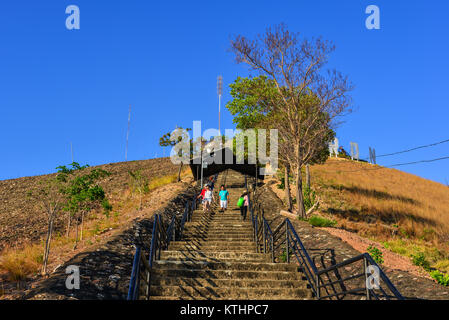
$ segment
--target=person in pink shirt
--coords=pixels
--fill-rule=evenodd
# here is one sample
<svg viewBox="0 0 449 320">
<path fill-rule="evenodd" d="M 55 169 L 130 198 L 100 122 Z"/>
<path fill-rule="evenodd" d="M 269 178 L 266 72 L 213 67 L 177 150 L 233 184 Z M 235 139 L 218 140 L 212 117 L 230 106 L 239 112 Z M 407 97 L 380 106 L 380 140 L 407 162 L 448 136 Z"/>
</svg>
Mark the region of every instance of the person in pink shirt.
<svg viewBox="0 0 449 320">
<path fill-rule="evenodd" d="M 242 206 L 240 207 L 241 215 L 244 221 L 245 219 L 246 221 L 247 209 L 248 211 L 249 201 L 248 194 L 249 193 L 245 192 L 240 196 L 244 198 L 244 202 Z"/>
</svg>

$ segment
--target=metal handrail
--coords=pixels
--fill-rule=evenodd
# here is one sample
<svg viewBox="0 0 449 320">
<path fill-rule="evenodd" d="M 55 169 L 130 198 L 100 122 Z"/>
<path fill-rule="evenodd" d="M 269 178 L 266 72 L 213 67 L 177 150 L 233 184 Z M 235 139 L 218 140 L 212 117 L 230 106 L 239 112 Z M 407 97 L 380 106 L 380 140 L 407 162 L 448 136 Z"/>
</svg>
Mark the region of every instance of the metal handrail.
<svg viewBox="0 0 449 320">
<path fill-rule="evenodd" d="M 174 215 L 166 229 L 164 228 L 161 215 L 157 213 L 154 218 L 151 241 L 149 248 L 148 260 L 146 260 L 144 251 L 140 246 L 136 246 L 136 251 L 134 256 L 131 276 L 128 293 L 127 300 L 135 300 L 141 298 L 141 283 L 144 283 L 144 295 L 146 299 L 149 299 L 150 294 L 151 276 L 151 271 L 153 267 L 154 261 L 159 260 L 161 256 L 161 251 L 168 249 L 170 242 L 174 240 L 181 239 L 184 231 L 185 223 L 191 220 L 192 213 L 196 209 L 197 201 L 197 194 L 194 194 L 192 201 L 186 201 L 185 209 L 180 222 L 177 225 L 176 215 Z M 176 235 L 176 229 L 179 225 L 179 236 Z M 214 184 L 216 181 L 218 175 L 214 175 Z"/>
<path fill-rule="evenodd" d="M 393 299 L 403 300 L 404 298 L 399 291 L 392 283 L 388 277 L 368 253 L 364 253 L 319 271 L 297 233 L 290 220 L 287 218 L 279 225 L 273 231 L 264 216 L 263 211 L 255 213 L 253 203 L 249 200 L 249 207 L 251 222 L 254 234 L 254 240 L 256 244 L 256 253 L 260 250 L 263 244 L 263 253 L 271 253 L 272 263 L 276 262 L 275 253 L 285 243 L 286 262 L 289 263 L 291 254 L 295 257 L 309 284 L 309 285 L 317 299 L 330 299 L 332 298 L 360 292 L 364 291 L 367 299 Z M 329 274 L 332 273 L 338 274 L 338 270 L 344 267 L 355 263 L 363 260 L 363 272 L 335 280 L 331 280 Z M 347 290 L 344 283 L 361 277 L 365 277 L 364 286 Z M 371 265 L 378 272 L 374 286 L 371 282 L 373 274 L 368 270 Z M 285 229 L 285 237 L 282 241 L 277 241 L 278 236 L 282 234 Z M 337 292 L 335 285 L 340 284 L 344 290 Z M 247 178 L 245 175 L 245 187 L 248 192 L 248 185 Z M 335 292 L 330 294 L 327 288 L 332 288 Z M 322 290 L 326 291 L 325 295 L 321 295 Z M 385 286 L 380 285 L 381 280 Z M 326 276 L 327 280 L 322 278 Z M 390 291 L 389 295 L 386 291 Z"/>
<path fill-rule="evenodd" d="M 167 229 L 166 235 L 166 239 L 164 249 L 167 249 L 172 239 L 175 240 L 176 240 L 176 233 L 174 229 L 175 229 L 176 216 L 174 215 Z M 187 206 L 185 207 L 188 207 L 188 203 Z"/>
<path fill-rule="evenodd" d="M 146 299 L 149 299 L 151 279 L 151 272 L 154 262 L 155 261 L 160 259 L 161 251 L 167 249 L 171 241 L 176 239 L 175 225 L 176 223 L 176 216 L 173 217 L 165 232 L 163 226 L 161 216 L 157 213 L 154 218 L 151 241 L 149 249 L 148 262 L 145 258 L 145 255 L 141 247 L 137 246 L 133 261 L 133 265 L 127 300 L 134 300 L 139 299 L 141 289 L 141 281 L 145 281 L 145 286 L 144 290 Z M 186 204 L 186 209 L 183 215 L 183 220 L 187 220 L 188 212 L 190 207 L 188 201 Z M 184 224 L 181 224 L 180 236 L 182 235 Z"/>
</svg>

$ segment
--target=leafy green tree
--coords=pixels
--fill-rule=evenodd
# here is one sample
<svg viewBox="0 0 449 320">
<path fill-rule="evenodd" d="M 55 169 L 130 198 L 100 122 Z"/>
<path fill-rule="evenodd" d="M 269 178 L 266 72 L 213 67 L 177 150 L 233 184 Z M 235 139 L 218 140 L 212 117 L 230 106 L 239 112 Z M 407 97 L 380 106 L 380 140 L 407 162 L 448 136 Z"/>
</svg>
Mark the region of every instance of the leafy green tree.
<svg viewBox="0 0 449 320">
<path fill-rule="evenodd" d="M 89 165 L 81 166 L 77 163 L 72 163 L 70 168 L 63 166 L 58 167 L 58 180 L 63 182 L 67 185 L 62 191 L 66 198 L 64 209 L 68 213 L 70 222 L 70 217 L 74 218 L 76 225 L 76 235 L 74 248 L 76 248 L 78 241 L 78 230 L 81 225 L 80 241 L 83 239 L 84 221 L 86 215 L 93 210 L 102 207 L 106 216 L 111 211 L 112 207 L 108 200 L 102 187 L 96 183 L 97 181 L 105 177 L 110 175 L 110 173 L 102 169 L 95 169 L 86 171 Z"/>
<path fill-rule="evenodd" d="M 252 39 L 239 35 L 231 40 L 231 50 L 235 53 L 236 63 L 246 63 L 250 69 L 266 77 L 270 83 L 274 83 L 276 95 L 269 95 L 270 104 L 261 104 L 261 107 L 268 106 L 264 113 L 270 116 L 266 119 L 278 130 L 279 138 L 279 151 L 289 165 L 295 176 L 298 208 L 297 214 L 306 217 L 304 205 L 302 187 L 302 169 L 304 165 L 309 164 L 322 153 L 334 129 L 338 123 L 338 118 L 351 111 L 351 98 L 347 93 L 352 90 L 352 86 L 347 77 L 334 70 L 323 70 L 335 48 L 333 44 L 320 38 L 311 41 L 301 38 L 299 34 L 290 31 L 282 24 L 268 30 Z"/>
<path fill-rule="evenodd" d="M 226 106 L 230 112 L 234 116 L 233 120 L 237 128 L 243 129 L 258 128 L 270 129 L 273 128 L 279 128 L 279 124 L 286 123 L 285 114 L 272 107 L 282 99 L 276 88 L 275 82 L 262 74 L 261 76 L 252 78 L 244 78 L 238 77 L 230 86 L 232 99 Z M 291 148 L 290 139 L 284 135 L 279 136 L 279 161 L 284 170 L 284 176 L 287 177 L 291 176 L 292 146 Z M 322 163 L 327 159 L 328 155 L 327 141 L 331 141 L 335 135 L 334 131 L 330 128 L 327 128 L 327 135 L 323 138 L 324 142 L 318 144 L 314 147 L 318 150 L 314 153 L 314 157 L 310 157 L 307 164 Z M 289 179 L 285 179 L 285 194 L 288 210 L 292 212 L 293 204 L 292 197 L 290 191 L 290 184 Z M 327 116 L 323 113 L 315 116 L 322 121 L 316 121 L 315 127 L 322 126 L 326 121 Z M 311 105 L 314 99 L 310 91 L 307 96 L 304 96 L 304 100 L 308 100 Z M 307 113 L 307 110 L 303 110 L 302 113 Z M 282 91 L 286 91 L 285 87 Z M 315 129 L 312 125 L 311 129 Z"/>
<path fill-rule="evenodd" d="M 178 137 L 176 140 L 171 139 L 172 132 L 171 134 L 170 132 L 165 134 L 159 139 L 159 145 L 162 147 L 167 147 L 171 146 L 172 147 L 182 140 L 182 137 Z M 181 180 L 181 174 L 183 165 L 182 161 L 179 168 L 177 181 L 180 182 Z M 184 129 L 181 127 L 177 127 L 177 129 L 182 130 L 191 131 L 191 128 Z M 182 150 L 179 151 L 179 155 L 181 158 L 182 154 Z M 190 158 L 191 152 L 189 156 Z M 191 141 L 190 142 L 192 145 Z"/>
</svg>

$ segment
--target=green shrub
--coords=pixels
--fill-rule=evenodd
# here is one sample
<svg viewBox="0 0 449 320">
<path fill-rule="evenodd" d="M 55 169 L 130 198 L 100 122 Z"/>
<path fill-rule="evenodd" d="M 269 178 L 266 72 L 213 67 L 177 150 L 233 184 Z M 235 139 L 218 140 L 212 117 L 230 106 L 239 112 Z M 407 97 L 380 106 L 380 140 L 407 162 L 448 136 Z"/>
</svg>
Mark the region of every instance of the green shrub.
<svg viewBox="0 0 449 320">
<path fill-rule="evenodd" d="M 444 274 L 437 270 L 433 270 L 435 271 L 430 272 L 431 277 L 436 280 L 439 284 L 446 286 L 448 286 L 449 284 L 449 274 Z"/>
<path fill-rule="evenodd" d="M 383 254 L 381 250 L 371 245 L 367 248 L 367 252 L 369 253 L 376 263 L 380 265 L 383 264 L 384 260 L 383 258 Z"/>
<path fill-rule="evenodd" d="M 283 190 L 285 189 L 285 178 L 283 177 L 281 178 L 280 179 L 281 183 L 277 185 L 277 188 Z"/>
<path fill-rule="evenodd" d="M 304 204 L 305 210 L 307 211 L 315 204 L 316 200 L 316 195 L 315 191 L 311 190 L 309 187 L 305 186 L 303 190 L 303 194 Z"/>
<path fill-rule="evenodd" d="M 287 253 L 286 255 L 287 250 L 284 249 L 280 256 L 279 257 L 279 258 L 282 263 L 286 263 L 287 261 Z M 289 254 L 291 254 L 291 250 L 289 248 Z"/>
<path fill-rule="evenodd" d="M 333 220 L 331 220 L 318 216 L 313 216 L 308 219 L 309 224 L 316 227 L 331 227 L 335 226 L 337 222 Z"/>
<path fill-rule="evenodd" d="M 420 252 L 415 255 L 412 255 L 412 261 L 414 265 L 422 267 L 426 270 L 428 271 L 430 268 L 430 263 L 427 261 L 425 256 L 424 253 Z"/>
</svg>

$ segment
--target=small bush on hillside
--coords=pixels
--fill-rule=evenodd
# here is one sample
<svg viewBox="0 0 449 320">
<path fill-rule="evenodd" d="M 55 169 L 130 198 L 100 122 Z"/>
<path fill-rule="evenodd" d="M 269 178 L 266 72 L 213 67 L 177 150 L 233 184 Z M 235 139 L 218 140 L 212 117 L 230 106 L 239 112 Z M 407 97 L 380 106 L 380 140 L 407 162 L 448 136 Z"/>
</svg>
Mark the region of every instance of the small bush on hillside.
<svg viewBox="0 0 449 320">
<path fill-rule="evenodd" d="M 422 267 L 426 270 L 428 271 L 430 269 L 430 265 L 429 261 L 427 261 L 425 256 L 424 253 L 420 252 L 415 255 L 412 255 L 412 261 L 414 265 Z"/>
<path fill-rule="evenodd" d="M 279 259 L 282 263 L 286 263 L 287 261 L 287 250 L 284 249 L 284 250 L 279 257 Z"/>
<path fill-rule="evenodd" d="M 431 277 L 436 280 L 439 284 L 446 286 L 449 286 L 449 274 L 444 274 L 437 270 L 433 270 L 435 271 L 430 272 Z"/>
<path fill-rule="evenodd" d="M 281 178 L 280 179 L 280 184 L 277 185 L 277 188 L 283 190 L 285 189 L 285 178 L 283 177 Z"/>
<path fill-rule="evenodd" d="M 41 252 L 41 247 L 34 245 L 32 246 L 26 246 L 22 249 L 5 249 L 2 254 L 0 261 L 0 270 L 6 271 L 8 275 L 9 280 L 14 281 L 20 281 L 24 280 L 29 276 L 38 273 L 41 264 L 43 259 L 43 256 Z"/>
<path fill-rule="evenodd" d="M 316 200 L 316 195 L 315 191 L 311 190 L 311 188 L 307 187 L 304 187 L 303 192 L 304 205 L 306 212 L 315 204 Z"/>
<path fill-rule="evenodd" d="M 367 248 L 367 252 L 369 253 L 376 263 L 380 265 L 384 263 L 383 254 L 381 250 L 371 245 Z"/>
<path fill-rule="evenodd" d="M 337 222 L 336 221 L 327 219 L 322 217 L 317 216 L 313 216 L 308 219 L 309 224 L 316 227 L 331 227 L 335 226 Z"/>
</svg>

